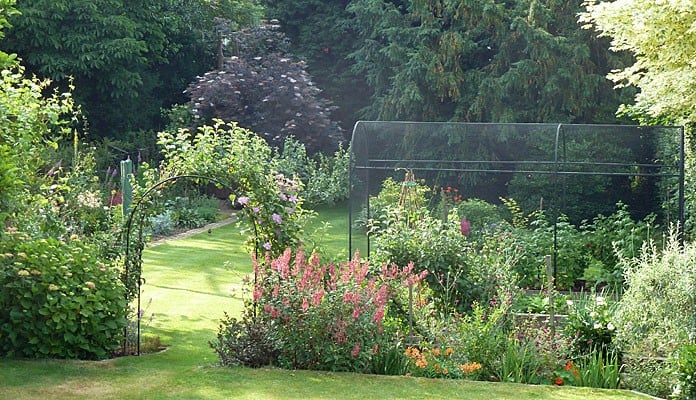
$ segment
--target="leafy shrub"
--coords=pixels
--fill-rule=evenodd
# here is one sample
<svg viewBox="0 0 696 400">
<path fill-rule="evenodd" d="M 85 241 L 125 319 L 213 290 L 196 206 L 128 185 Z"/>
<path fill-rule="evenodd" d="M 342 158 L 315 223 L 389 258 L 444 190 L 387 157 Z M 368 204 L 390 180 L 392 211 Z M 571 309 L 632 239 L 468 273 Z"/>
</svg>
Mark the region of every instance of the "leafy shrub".
<svg viewBox="0 0 696 400">
<path fill-rule="evenodd" d="M 457 213 L 461 218 L 465 218 L 470 222 L 472 232 L 475 232 L 494 229 L 499 224 L 503 221 L 501 213 L 497 206 L 479 199 L 468 199 L 461 202 L 457 207 Z"/>
<path fill-rule="evenodd" d="M 517 277 L 513 268 L 518 258 L 516 246 L 510 246 L 510 237 L 503 231 L 482 232 L 475 241 L 469 238 L 456 211 L 452 212 L 448 222 L 444 223 L 440 220 L 430 216 L 424 206 L 407 211 L 402 207 L 391 208 L 387 207 L 381 220 L 371 220 L 371 232 L 375 249 L 372 258 L 378 262 L 391 263 L 403 265 L 413 262 L 416 270 L 429 272 L 426 279 L 433 293 L 433 298 L 437 309 L 445 314 L 454 309 L 463 312 L 470 312 L 472 304 L 476 301 L 486 303 L 494 300 L 500 292 L 516 288 Z"/>
<path fill-rule="evenodd" d="M 673 375 L 670 370 L 666 366 L 663 360 L 643 357 L 628 357 L 624 356 L 623 361 L 625 368 L 625 373 L 622 380 L 625 387 L 644 393 L 661 398 L 667 398 L 672 392 L 672 388 L 675 384 Z"/>
<path fill-rule="evenodd" d="M 370 369 L 372 356 L 378 352 L 383 340 L 383 321 L 390 297 L 409 282 L 418 282 L 423 276 L 412 275 L 412 266 L 403 268 L 382 266 L 379 276 L 369 276 L 370 266 L 356 257 L 349 262 L 338 265 L 321 265 L 318 256 L 314 255 L 307 260 L 301 251 L 293 258 L 289 249 L 280 258 L 262 263 L 255 263 L 255 281 L 252 305 L 257 308 L 257 314 L 270 327 L 269 334 L 278 346 L 278 363 L 281 367 L 292 368 L 366 372 Z"/>
<path fill-rule="evenodd" d="M 580 227 L 588 233 L 586 246 L 593 265 L 597 269 L 596 276 L 588 277 L 595 281 L 608 283 L 613 286 L 623 284 L 623 271 L 621 267 L 621 258 L 630 258 L 639 256 L 643 243 L 647 242 L 652 239 L 657 239 L 659 226 L 655 222 L 655 215 L 651 214 L 640 221 L 634 221 L 626 204 L 618 202 L 614 213 L 608 216 L 600 215 L 594 218 L 592 223 Z"/>
<path fill-rule="evenodd" d="M 384 220 L 372 222 L 373 239 L 375 248 L 373 259 L 380 263 L 392 263 L 399 265 L 414 264 L 419 271 L 428 271 L 427 281 L 435 294 L 438 310 L 443 311 L 455 306 L 467 309 L 476 297 L 474 284 L 468 278 L 472 265 L 467 263 L 466 254 L 471 251 L 471 244 L 462 236 L 457 223 L 452 222 L 443 226 L 441 221 L 425 214 L 409 228 L 402 208 L 384 210 L 386 215 Z"/>
<path fill-rule="evenodd" d="M 203 223 L 204 225 L 207 224 L 212 223 L 217 221 L 219 212 L 220 205 L 218 199 L 205 196 L 195 196 L 190 199 L 190 205 L 196 212 L 196 213 Z"/>
<path fill-rule="evenodd" d="M 241 319 L 233 318 L 226 314 L 219 327 L 217 339 L 209 343 L 218 355 L 222 366 L 236 366 L 241 365 L 255 368 L 275 364 L 279 351 L 269 332 L 270 328 L 264 319 L 254 317 L 252 313 L 253 309 L 247 309 Z"/>
<path fill-rule="evenodd" d="M 556 224 L 556 234 L 557 240 L 554 240 L 554 230 L 553 223 L 549 220 L 544 212 L 536 212 L 530 217 L 529 227 L 514 229 L 514 235 L 518 246 L 522 247 L 522 254 L 519 261 L 517 271 L 521 278 L 520 285 L 524 287 L 540 287 L 546 280 L 545 256 L 556 254 L 556 277 L 555 284 L 558 289 L 569 289 L 573 287 L 575 281 L 582 277 L 586 264 L 586 256 L 585 244 L 582 234 L 575 226 L 571 224 L 565 216 L 560 216 Z M 558 244 L 554 252 L 554 243 Z"/>
<path fill-rule="evenodd" d="M 640 257 L 622 260 L 627 288 L 621 299 L 616 313 L 617 341 L 623 351 L 644 356 L 669 356 L 680 344 L 691 342 L 696 335 L 696 261 L 696 244 L 687 244 L 682 248 L 674 231 L 668 239 L 664 250 L 660 251 L 653 245 L 644 245 Z"/>
<path fill-rule="evenodd" d="M 422 216 L 431 214 L 426 206 L 428 203 L 428 197 L 432 190 L 421 182 L 416 181 L 409 191 L 409 205 L 402 204 L 402 197 L 404 193 L 404 182 L 398 182 L 389 176 L 382 183 L 382 187 L 378 195 L 370 197 L 369 210 L 365 207 L 356 218 L 354 228 L 359 229 L 368 229 L 373 228 L 373 221 L 380 221 L 385 219 L 387 215 L 387 210 L 399 207 L 404 210 L 403 218 L 408 221 L 415 221 L 421 218 Z"/>
<path fill-rule="evenodd" d="M 333 205 L 347 199 L 349 195 L 349 159 L 350 153 L 349 149 L 341 147 L 331 156 L 320 153 L 313 156 L 308 156 L 304 145 L 292 137 L 288 137 L 285 141 L 282 151 L 278 158 L 279 162 L 279 171 L 287 176 L 297 176 L 305 184 L 300 193 L 308 206 Z"/>
<path fill-rule="evenodd" d="M 165 210 L 164 212 L 156 215 L 150 218 L 150 223 L 152 234 L 156 236 L 168 235 L 172 233 L 175 226 L 171 210 Z"/>
<path fill-rule="evenodd" d="M 689 345 L 684 345 L 679 348 L 673 361 L 674 367 L 678 382 L 673 391 L 672 396 L 677 399 L 691 400 L 696 399 L 696 344 Z"/>
<path fill-rule="evenodd" d="M 496 375 L 498 357 L 504 353 L 511 328 L 511 317 L 509 313 L 509 304 L 506 300 L 492 305 L 475 304 L 471 315 L 464 315 L 455 320 L 455 330 L 452 337 L 454 343 L 450 344 L 470 362 L 482 365 L 477 375 L 487 379 Z"/>
<path fill-rule="evenodd" d="M 568 302 L 568 316 L 565 322 L 565 330 L 566 334 L 572 341 L 574 352 L 578 355 L 586 355 L 591 353 L 598 352 L 603 355 L 607 355 L 613 348 L 612 343 L 616 333 L 616 328 L 613 321 L 616 304 L 609 304 L 605 297 L 593 294 L 585 301 Z"/>
<path fill-rule="evenodd" d="M 124 288 L 116 268 L 98 260 L 94 247 L 78 240 L 63 242 L 53 238 L 36 239 L 9 227 L 0 237 L 0 286 L 4 288 L 0 294 L 0 354 L 13 357 L 43 357 L 101 359 L 110 356 L 119 344 L 126 321 L 127 307 Z"/>
</svg>

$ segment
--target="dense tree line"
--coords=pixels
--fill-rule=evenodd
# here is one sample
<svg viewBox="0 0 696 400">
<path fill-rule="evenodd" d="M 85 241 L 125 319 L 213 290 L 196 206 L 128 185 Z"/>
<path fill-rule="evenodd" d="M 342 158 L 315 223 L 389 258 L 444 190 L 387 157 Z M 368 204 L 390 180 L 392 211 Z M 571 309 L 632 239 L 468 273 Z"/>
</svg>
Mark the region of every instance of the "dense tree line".
<svg viewBox="0 0 696 400">
<path fill-rule="evenodd" d="M 76 101 L 86 116 L 92 137 L 119 137 L 130 131 L 158 129 L 162 126 L 161 109 L 189 100 L 182 92 L 196 77 L 220 67 L 219 43 L 232 40 L 228 34 L 256 24 L 263 18 L 277 18 L 289 41 L 288 55 L 296 62 L 304 59 L 308 76 L 336 108 L 331 115 L 348 133 L 356 119 L 512 122 L 615 122 L 618 105 L 638 102 L 631 116 L 681 114 L 673 121 L 690 121 L 693 106 L 688 106 L 690 84 L 677 84 L 676 75 L 692 80 L 688 61 L 672 62 L 658 52 L 683 60 L 693 47 L 693 35 L 687 30 L 693 14 L 680 9 L 677 1 L 660 8 L 649 2 L 628 2 L 645 21 L 659 21 L 672 27 L 659 34 L 633 35 L 630 31 L 622 36 L 616 12 L 625 1 L 610 8 L 577 1 L 559 0 L 152 0 L 136 2 L 124 0 L 32 0 L 17 3 L 19 13 L 5 12 L 2 19 L 11 25 L 1 46 L 8 53 L 17 53 L 29 72 L 66 86 L 68 75 L 74 79 Z M 670 68 L 657 79 L 634 72 L 660 70 L 664 64 Z M 596 23 L 599 32 L 582 28 L 577 17 L 586 11 L 583 23 Z M 610 77 L 623 86 L 617 91 L 606 77 L 613 70 L 623 71 Z M 678 38 L 661 47 L 661 38 L 668 34 Z M 239 49 L 228 47 L 223 56 L 239 56 Z M 683 98 L 684 107 L 673 106 Z"/>
<path fill-rule="evenodd" d="M 580 2 L 559 0 L 544 1 L 532 0 L 508 1 L 480 0 L 355 0 L 351 1 L 265 0 L 269 14 L 276 16 L 300 53 L 308 59 L 310 71 L 326 89 L 327 95 L 339 105 L 355 109 L 358 102 L 362 109 L 353 119 L 466 121 L 519 122 L 615 122 L 614 113 L 620 103 L 629 99 L 613 89 L 605 75 L 613 69 L 624 66 L 628 58 L 625 54 L 613 54 L 608 49 L 608 41 L 599 39 L 591 32 L 580 29 L 576 17 L 583 9 Z M 362 88 L 365 84 L 371 89 L 369 98 L 363 90 L 352 94 L 349 88 Z M 338 91 L 339 97 L 330 97 Z"/>
<path fill-rule="evenodd" d="M 229 19 L 235 28 L 254 24 L 261 18 L 261 9 L 254 0 L 149 0 L 141 1 L 117 0 L 35 0 L 18 2 L 16 7 L 19 13 L 8 18 L 12 28 L 8 30 L 2 44 L 3 50 L 18 54 L 29 73 L 52 79 L 58 85 L 65 86 L 69 76 L 74 80 L 76 100 L 89 121 L 89 132 L 94 137 L 118 137 L 129 131 L 157 128 L 161 122 L 161 108 L 186 101 L 181 92 L 195 76 L 212 68 L 215 62 L 217 38 L 215 32 L 216 18 Z"/>
</svg>

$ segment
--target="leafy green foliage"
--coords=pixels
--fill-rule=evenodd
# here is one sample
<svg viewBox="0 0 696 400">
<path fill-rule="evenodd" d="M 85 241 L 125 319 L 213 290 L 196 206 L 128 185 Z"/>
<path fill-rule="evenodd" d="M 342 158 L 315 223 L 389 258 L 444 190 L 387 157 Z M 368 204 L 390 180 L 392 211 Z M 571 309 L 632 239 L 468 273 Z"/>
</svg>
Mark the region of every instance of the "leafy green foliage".
<svg viewBox="0 0 696 400">
<path fill-rule="evenodd" d="M 29 2 L 20 2 L 17 7 L 21 13 L 9 19 L 14 28 L 8 32 L 4 47 L 17 52 L 30 70 L 40 76 L 52 79 L 59 85 L 65 85 L 69 76 L 73 76 L 76 87 L 75 96 L 85 113 L 92 133 L 98 137 L 109 136 L 114 137 L 127 131 L 157 128 L 160 122 L 160 108 L 185 101 L 181 92 L 192 78 L 210 68 L 215 59 L 216 38 L 213 19 L 217 17 L 228 18 L 239 26 L 253 23 L 259 19 L 260 9 L 256 1 L 156 0 L 133 2 L 118 0 L 63 0 L 55 1 L 42 0 Z"/>
<path fill-rule="evenodd" d="M 594 39 L 576 24 L 575 16 L 581 9 L 578 4 L 559 0 L 547 2 L 532 1 L 498 2 L 488 0 L 466 1 L 427 1 L 423 0 L 393 1 L 353 0 L 347 9 L 356 15 L 352 21 L 364 45 L 351 54 L 357 70 L 363 73 L 374 92 L 370 107 L 365 109 L 367 118 L 383 120 L 433 120 L 523 122 L 599 122 L 613 118 L 613 112 L 619 103 L 618 95 L 604 79 L 604 75 L 616 66 L 616 57 L 612 57 L 602 42 Z"/>
<path fill-rule="evenodd" d="M 696 17 L 690 2 L 669 1 L 660 3 L 648 0 L 601 2 L 593 0 L 585 2 L 586 12 L 582 14 L 580 21 L 586 24 L 585 28 L 594 28 L 603 36 L 611 37 L 611 48 L 616 51 L 627 51 L 635 56 L 635 62 L 607 76 L 619 86 L 634 86 L 640 89 L 635 98 L 635 106 L 628 106 L 635 114 L 657 119 L 663 119 L 678 123 L 696 123 L 692 105 L 696 102 L 696 69 L 692 63 L 693 55 L 696 51 L 696 41 L 693 34 L 693 28 Z"/>
<path fill-rule="evenodd" d="M 623 352 L 652 356 L 667 356 L 673 353 L 679 345 L 693 339 L 696 335 L 696 265 L 693 261 L 695 256 L 696 248 L 693 244 L 687 244 L 682 248 L 675 233 L 668 238 L 663 251 L 652 245 L 645 245 L 637 258 L 622 258 L 627 288 L 622 298 L 616 314 L 617 342 Z"/>
<path fill-rule="evenodd" d="M 3 356 L 19 357 L 103 359 L 110 356 L 119 344 L 126 324 L 126 313 L 127 307 L 124 287 L 119 278 L 119 272 L 115 265 L 100 262 L 94 247 L 77 239 L 66 242 L 51 238 L 35 239 L 10 227 L 0 234 L 0 284 L 3 288 L 0 299 L 0 351 Z"/>
<path fill-rule="evenodd" d="M 240 320 L 225 314 L 225 318 L 220 323 L 216 340 L 210 342 L 211 347 L 215 350 L 223 366 L 246 366 L 254 368 L 269 366 L 276 363 L 279 351 L 269 331 L 269 327 L 263 320 L 252 315 L 253 309 L 248 308 Z"/>
<path fill-rule="evenodd" d="M 334 154 L 330 156 L 323 153 L 317 153 L 313 158 L 307 155 L 304 145 L 291 137 L 287 137 L 283 145 L 281 153 L 278 158 L 278 167 L 280 172 L 287 176 L 297 176 L 305 184 L 301 191 L 301 195 L 308 206 L 333 205 L 348 199 L 349 195 L 349 172 L 350 150 L 341 146 Z"/>
<path fill-rule="evenodd" d="M 616 327 L 613 322 L 616 303 L 608 303 L 605 297 L 599 296 L 593 294 L 590 298 L 583 301 L 570 302 L 568 308 L 568 316 L 565 322 L 564 327 L 567 336 L 571 338 L 574 352 L 579 355 L 587 355 L 591 353 L 598 353 L 602 355 L 606 355 L 613 351 L 613 339 L 616 334 Z"/>
<path fill-rule="evenodd" d="M 677 399 L 683 399 L 687 400 L 696 398 L 696 344 L 687 345 L 685 344 L 680 347 L 675 358 L 674 363 L 678 381 L 678 383 L 673 392 L 672 396 Z"/>
<path fill-rule="evenodd" d="M 188 130 L 180 130 L 176 133 L 160 132 L 158 143 L 162 144 L 164 160 L 160 167 L 161 177 L 185 174 L 196 174 L 213 177 L 236 189 L 232 200 L 243 206 L 240 222 L 251 223 L 249 242 L 251 249 L 260 254 L 265 251 L 274 256 L 281 255 L 286 248 L 299 245 L 304 226 L 311 213 L 302 207 L 302 200 L 299 194 L 302 183 L 278 173 L 277 162 L 269 145 L 259 136 L 233 123 L 225 124 L 218 120 L 215 125 L 200 127 L 194 136 Z"/>
<path fill-rule="evenodd" d="M 341 137 L 341 128 L 329 118 L 331 110 L 327 101 L 319 97 L 321 90 L 316 87 L 307 73 L 303 62 L 293 61 L 285 48 L 283 37 L 271 26 L 263 25 L 256 28 L 237 32 L 232 39 L 241 55 L 226 59 L 222 69 L 208 72 L 191 84 L 185 92 L 190 96 L 194 117 L 201 122 L 207 122 L 214 118 L 238 122 L 240 126 L 250 129 L 262 136 L 273 146 L 281 146 L 287 136 L 293 136 L 305 145 L 311 153 L 323 150 L 334 151 Z"/>
</svg>

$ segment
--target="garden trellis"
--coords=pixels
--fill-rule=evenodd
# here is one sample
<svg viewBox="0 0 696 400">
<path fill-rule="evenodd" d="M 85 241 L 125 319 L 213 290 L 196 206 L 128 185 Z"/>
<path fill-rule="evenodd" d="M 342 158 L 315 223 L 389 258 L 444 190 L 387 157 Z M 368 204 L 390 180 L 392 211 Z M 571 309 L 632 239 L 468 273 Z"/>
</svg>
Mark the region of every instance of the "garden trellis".
<svg viewBox="0 0 696 400">
<path fill-rule="evenodd" d="M 378 194 L 387 177 L 403 182 L 405 171 L 413 172 L 416 179 L 428 186 L 453 187 L 465 198 L 476 198 L 499 204 L 501 198 L 513 198 L 526 213 L 543 208 L 553 219 L 554 254 L 557 250 L 556 223 L 561 214 L 577 225 L 600 214 L 607 215 L 613 212 L 618 202 L 626 204 L 634 219 L 655 213 L 657 222 L 664 227 L 678 223 L 679 229 L 683 229 L 684 215 L 684 132 L 682 127 L 606 125 L 465 123 L 439 122 L 394 122 L 358 121 L 354 127 L 351 145 L 350 234 L 349 249 L 351 254 L 359 249 L 363 255 L 370 255 L 370 239 L 359 222 L 371 218 L 370 199 Z"/>
</svg>

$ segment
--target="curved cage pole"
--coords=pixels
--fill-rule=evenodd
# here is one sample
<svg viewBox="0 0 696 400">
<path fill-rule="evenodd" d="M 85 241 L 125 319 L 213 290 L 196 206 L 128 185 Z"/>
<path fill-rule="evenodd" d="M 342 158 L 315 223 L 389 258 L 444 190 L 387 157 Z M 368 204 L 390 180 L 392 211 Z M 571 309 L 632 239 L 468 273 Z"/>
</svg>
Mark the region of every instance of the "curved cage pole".
<svg viewBox="0 0 696 400">
<path fill-rule="evenodd" d="M 163 186 L 178 180 L 185 179 L 204 180 L 218 184 L 228 189 L 233 190 L 232 186 L 215 178 L 201 175 L 189 174 L 185 175 L 178 175 L 161 180 L 146 190 L 135 202 L 128 215 L 123 231 L 123 238 L 125 247 L 124 252 L 125 259 L 124 264 L 124 271 L 122 279 L 127 289 L 127 301 L 130 302 L 135 297 L 137 302 L 136 349 L 135 354 L 140 356 L 141 352 L 140 346 L 141 320 L 141 287 L 144 282 L 141 276 L 142 258 L 142 251 L 144 250 L 143 237 L 143 223 L 145 216 L 143 210 L 145 206 L 144 201 L 154 192 Z M 139 224 L 137 245 L 133 249 L 131 247 L 131 236 L 135 215 L 139 213 Z M 128 338 L 129 328 L 128 324 L 124 330 L 124 338 L 122 344 L 122 353 L 125 355 L 128 351 Z M 250 218 L 254 231 L 254 235 L 257 236 L 256 220 Z M 254 253 L 258 256 L 258 241 L 254 240 Z M 136 252 L 131 255 L 132 250 Z"/>
</svg>

